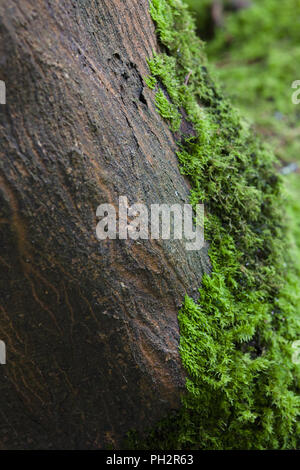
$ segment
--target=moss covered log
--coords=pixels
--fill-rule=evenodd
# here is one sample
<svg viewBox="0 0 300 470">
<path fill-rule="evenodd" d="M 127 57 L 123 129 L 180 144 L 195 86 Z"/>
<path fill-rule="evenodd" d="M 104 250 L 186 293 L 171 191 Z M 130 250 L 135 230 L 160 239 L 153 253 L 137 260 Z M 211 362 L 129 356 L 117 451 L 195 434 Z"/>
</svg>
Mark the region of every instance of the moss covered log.
<svg viewBox="0 0 300 470">
<path fill-rule="evenodd" d="M 10 8 L 0 5 L 1 58 L 0 79 L 7 83 L 7 103 L 0 114 L 1 150 L 0 169 L 1 227 L 1 280 L 0 337 L 7 345 L 7 364 L 0 369 L 1 420 L 0 425 L 0 449 L 101 449 L 105 448 L 190 449 L 293 449 L 299 446 L 299 365 L 292 363 L 293 341 L 299 339 L 299 279 L 286 212 L 300 212 L 297 204 L 287 205 L 277 158 L 221 90 L 226 78 L 215 80 L 206 59 L 203 42 L 197 37 L 195 23 L 182 0 L 65 0 L 61 1 L 13 0 Z M 129 240 L 108 240 L 100 245 L 95 235 L 97 205 L 110 202 L 116 206 L 124 193 L 132 203 L 180 202 L 205 203 L 206 212 L 205 235 L 208 244 L 199 252 L 187 253 L 181 240 L 174 245 L 153 240 L 134 243 Z M 204 34 L 216 38 L 210 49 L 222 50 L 222 38 L 217 39 L 215 26 Z M 207 16 L 210 0 L 202 0 Z M 122 440 L 131 427 L 127 442 Z"/>
<path fill-rule="evenodd" d="M 172 130 L 180 129 L 182 117 L 192 125 L 194 132 L 179 143 L 178 158 L 182 174 L 187 175 L 192 183 L 190 198 L 192 204 L 205 203 L 206 209 L 205 234 L 210 243 L 211 275 L 203 276 L 197 303 L 187 296 L 179 315 L 181 337 L 180 350 L 183 363 L 188 373 L 187 394 L 183 396 L 181 413 L 168 418 L 154 430 L 143 444 L 131 436 L 131 445 L 149 448 L 204 449 L 295 449 L 300 436 L 297 421 L 299 414 L 299 366 L 292 363 L 292 342 L 299 338 L 299 273 L 292 260 L 282 181 L 276 169 L 276 159 L 271 149 L 257 138 L 252 128 L 223 95 L 219 87 L 211 78 L 203 49 L 203 43 L 196 37 L 194 22 L 181 0 L 151 0 L 151 15 L 156 24 L 158 37 L 164 47 L 164 54 L 154 54 L 149 60 L 150 76 L 147 83 L 155 92 L 158 112 L 168 121 Z"/>
</svg>

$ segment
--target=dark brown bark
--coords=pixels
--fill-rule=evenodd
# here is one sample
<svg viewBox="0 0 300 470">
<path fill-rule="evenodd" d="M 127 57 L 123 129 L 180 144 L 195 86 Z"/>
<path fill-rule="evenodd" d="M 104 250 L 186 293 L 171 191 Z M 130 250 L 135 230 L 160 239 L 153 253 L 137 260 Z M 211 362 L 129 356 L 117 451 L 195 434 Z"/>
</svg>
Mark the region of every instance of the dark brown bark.
<svg viewBox="0 0 300 470">
<path fill-rule="evenodd" d="M 118 448 L 126 432 L 132 428 L 142 430 L 150 426 L 170 409 L 178 407 L 185 380 L 178 350 L 179 335 L 177 313 L 185 292 L 195 295 L 203 273 L 209 269 L 206 247 L 200 252 L 187 252 L 182 242 L 114 240 L 99 242 L 95 236 L 97 206 L 107 201 L 117 205 L 119 196 L 126 195 L 131 203 L 188 202 L 189 186 L 178 170 L 174 137 L 155 110 L 154 92 L 145 87 L 142 77 L 148 74 L 146 59 L 158 47 L 146 0 L 20 0 L 0 1 L 0 78 L 6 82 L 8 103 L 0 108 L 1 154 L 0 158 L 1 204 L 1 282 L 0 339 L 5 341 L 7 348 L 7 365 L 0 365 L 0 447 L 8 449 L 29 448 L 103 448 L 110 444 Z"/>
</svg>

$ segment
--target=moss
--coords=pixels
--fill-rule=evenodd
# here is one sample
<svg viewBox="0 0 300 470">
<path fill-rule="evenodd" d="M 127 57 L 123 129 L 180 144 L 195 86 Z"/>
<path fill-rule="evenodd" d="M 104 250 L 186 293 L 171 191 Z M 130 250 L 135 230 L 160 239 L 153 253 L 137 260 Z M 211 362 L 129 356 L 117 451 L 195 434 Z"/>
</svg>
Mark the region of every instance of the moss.
<svg viewBox="0 0 300 470">
<path fill-rule="evenodd" d="M 275 169 L 276 160 L 271 150 L 260 142 L 249 125 L 234 108 L 211 79 L 203 50 L 203 45 L 194 32 L 194 22 L 181 0 L 152 0 L 150 10 L 165 52 L 150 59 L 151 84 L 155 85 L 157 107 L 162 116 L 171 121 L 175 115 L 177 128 L 179 112 L 183 111 L 197 133 L 179 144 L 178 158 L 181 172 L 189 177 L 192 184 L 190 199 L 193 205 L 204 202 L 206 207 L 205 235 L 210 244 L 211 274 L 203 276 L 197 303 L 187 296 L 179 313 L 181 359 L 188 373 L 187 392 L 182 398 L 182 410 L 164 419 L 142 442 L 134 435 L 130 435 L 130 446 L 135 448 L 166 449 L 287 449 L 296 447 L 299 434 L 296 421 L 299 414 L 299 366 L 292 364 L 292 342 L 299 337 L 299 291 L 297 273 L 291 262 L 281 179 Z"/>
<path fill-rule="evenodd" d="M 145 76 L 144 80 L 147 85 L 150 89 L 155 89 L 157 82 L 155 78 L 156 77 L 150 76 L 146 77 Z"/>
<path fill-rule="evenodd" d="M 163 118 L 169 120 L 171 129 L 174 131 L 178 131 L 179 130 L 181 121 L 180 114 L 176 106 L 171 102 L 170 102 L 161 89 L 156 93 L 155 100 L 155 101 L 157 109 Z"/>
<path fill-rule="evenodd" d="M 292 102 L 291 97 L 293 91 L 290 85 L 300 76 L 300 0 L 252 0 L 251 8 L 234 13 L 225 13 L 224 27 L 216 30 L 216 36 L 206 45 L 210 61 L 215 64 L 214 70 L 217 77 L 234 103 L 254 122 L 255 128 L 272 146 L 282 166 L 292 161 L 300 163 L 300 144 L 299 133 L 300 119 L 299 106 L 295 106 Z M 289 211 L 291 219 L 290 227 L 300 246 L 299 213 L 296 208 L 300 197 L 299 176 L 287 175 L 284 180 L 293 201 L 289 206 Z M 191 0 L 186 0 L 196 16 L 199 31 L 203 34 L 205 30 L 201 19 L 207 10 L 207 6 L 202 2 Z M 299 257 L 294 252 L 293 257 L 299 261 Z M 207 0 L 209 4 L 213 1 Z"/>
</svg>

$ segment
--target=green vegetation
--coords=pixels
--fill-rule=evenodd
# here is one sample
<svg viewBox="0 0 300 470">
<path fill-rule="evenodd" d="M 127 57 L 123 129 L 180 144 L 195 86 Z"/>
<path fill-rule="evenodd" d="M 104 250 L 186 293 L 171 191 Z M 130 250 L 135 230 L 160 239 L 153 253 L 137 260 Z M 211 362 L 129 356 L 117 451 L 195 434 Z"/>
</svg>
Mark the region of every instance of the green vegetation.
<svg viewBox="0 0 300 470">
<path fill-rule="evenodd" d="M 300 106 L 295 106 L 292 102 L 292 83 L 300 77 L 300 0 L 252 0 L 250 8 L 242 10 L 237 13 L 226 13 L 224 20 L 224 28 L 216 29 L 216 35 L 207 45 L 207 51 L 211 64 L 215 64 L 214 71 L 218 81 L 225 89 L 230 98 L 253 124 L 257 132 L 263 136 L 263 140 L 271 145 L 282 166 L 292 161 L 300 163 Z M 289 208 L 290 218 L 290 225 L 294 230 L 296 243 L 300 254 L 300 177 L 296 175 L 287 175 L 285 183 L 292 201 Z M 200 34 L 205 33 L 205 28 L 201 19 L 205 16 L 213 1 L 186 0 L 196 17 Z M 296 258 L 300 267 L 299 254 Z"/>
<path fill-rule="evenodd" d="M 182 408 L 157 426 L 141 444 L 135 435 L 130 436 L 131 447 L 157 449 L 285 449 L 296 448 L 299 437 L 299 366 L 292 364 L 292 342 L 299 338 L 299 308 L 300 296 L 298 267 L 291 260 L 299 256 L 300 251 L 288 227 L 282 180 L 276 168 L 279 164 L 270 148 L 256 137 L 252 127 L 231 104 L 211 76 L 200 39 L 196 36 L 194 22 L 181 0 L 151 0 L 151 12 L 164 52 L 149 59 L 150 76 L 147 80 L 150 87 L 156 90 L 157 109 L 169 122 L 172 129 L 178 131 L 181 119 L 187 119 L 195 131 L 180 144 L 178 157 L 181 172 L 189 177 L 192 184 L 190 200 L 192 204 L 205 203 L 206 211 L 205 235 L 210 244 L 211 274 L 203 277 L 197 303 L 187 296 L 179 315 L 181 337 L 180 350 L 183 363 L 188 373 L 187 392 L 182 399 Z M 218 55 L 227 47 L 221 37 L 224 31 L 214 39 L 209 50 Z M 278 112 L 284 113 L 284 97 L 280 94 L 281 108 L 271 102 L 268 110 L 261 104 L 261 119 L 268 119 L 273 104 Z M 243 95 L 245 108 L 257 97 L 257 84 L 247 88 L 248 97 Z M 233 19 L 229 27 L 235 28 L 239 35 L 255 34 L 254 26 L 242 29 Z M 235 56 L 232 49 L 232 61 L 238 60 L 239 52 L 247 63 L 246 55 L 238 50 L 241 40 L 237 39 Z M 300 207 L 294 202 L 287 211 L 293 216 L 300 215 Z M 224 67 L 222 78 L 218 82 L 228 83 Z M 270 92 L 279 96 L 278 83 Z M 294 222 L 294 232 L 300 230 Z M 290 132 L 288 122 L 285 131 Z"/>
<path fill-rule="evenodd" d="M 218 80 L 225 88 L 231 99 L 242 111 L 244 115 L 252 119 L 260 133 L 264 135 L 264 140 L 270 140 L 277 154 L 281 159 L 286 160 L 290 157 L 300 159 L 300 108 L 294 105 L 291 100 L 292 92 L 291 83 L 300 77 L 300 0 L 252 0 L 251 8 L 241 10 L 237 13 L 226 13 L 224 20 L 224 28 L 216 29 L 216 35 L 213 40 L 207 43 L 207 52 L 210 62 L 215 64 L 215 71 Z M 187 0 L 198 12 L 197 18 L 203 15 L 202 11 L 206 11 L 204 4 L 211 3 L 211 0 L 207 2 Z"/>
</svg>

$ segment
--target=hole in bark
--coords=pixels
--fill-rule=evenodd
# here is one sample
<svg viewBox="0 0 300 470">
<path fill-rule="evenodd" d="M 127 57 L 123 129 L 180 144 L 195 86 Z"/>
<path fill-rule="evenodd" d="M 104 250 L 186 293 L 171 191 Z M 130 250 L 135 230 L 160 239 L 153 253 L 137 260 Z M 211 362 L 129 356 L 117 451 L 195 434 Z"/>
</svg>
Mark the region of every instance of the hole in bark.
<svg viewBox="0 0 300 470">
<path fill-rule="evenodd" d="M 147 105 L 147 103 L 146 99 L 144 95 L 143 88 L 142 88 L 139 95 L 139 99 L 143 104 Z"/>
<path fill-rule="evenodd" d="M 121 61 L 121 57 L 120 57 L 119 53 L 113 53 L 113 57 L 116 58 L 116 59 Z"/>
</svg>

